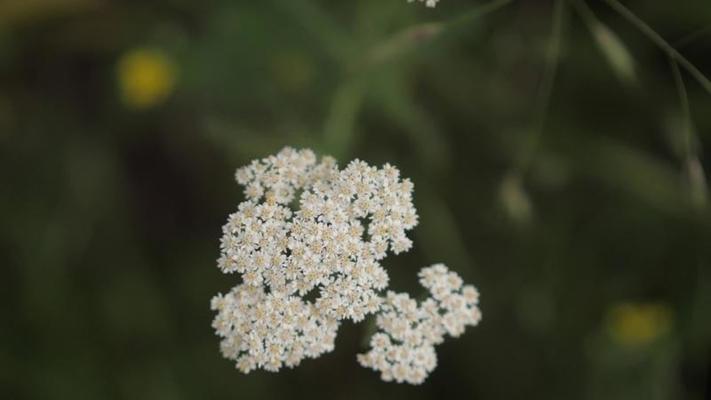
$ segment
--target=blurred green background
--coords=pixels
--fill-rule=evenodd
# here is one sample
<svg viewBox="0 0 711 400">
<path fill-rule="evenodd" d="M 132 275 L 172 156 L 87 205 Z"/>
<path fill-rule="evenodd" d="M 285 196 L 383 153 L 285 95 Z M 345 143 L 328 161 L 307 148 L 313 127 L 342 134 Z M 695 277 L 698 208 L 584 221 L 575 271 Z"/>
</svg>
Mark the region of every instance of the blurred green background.
<svg viewBox="0 0 711 400">
<path fill-rule="evenodd" d="M 442 0 L 435 10 L 401 0 L 202 0 L 1 0 L 0 5 L 0 175 L 4 183 L 0 201 L 2 273 L 0 293 L 0 397 L 7 399 L 230 399 L 242 398 L 711 399 L 711 222 L 703 166 L 711 144 L 711 93 L 682 68 L 680 74 L 652 41 L 606 2 L 532 1 Z M 335 352 L 279 373 L 257 372 L 244 376 L 221 356 L 211 326 L 210 297 L 237 284 L 236 277 L 221 274 L 215 265 L 221 225 L 244 197 L 233 178 L 234 169 L 286 146 L 305 147 L 336 156 L 343 164 L 356 157 L 378 165 L 391 161 L 413 180 L 420 224 L 413 232 L 414 250 L 385 260 L 394 289 L 420 293 L 415 274 L 423 266 L 442 261 L 481 289 L 483 324 L 438 347 L 439 366 L 422 387 L 383 383 L 375 373 L 357 366 L 354 355 L 364 349 L 365 324 L 342 326 Z M 631 0 L 625 4 L 707 75 L 711 74 L 711 3 L 705 0 L 674 2 Z"/>
</svg>

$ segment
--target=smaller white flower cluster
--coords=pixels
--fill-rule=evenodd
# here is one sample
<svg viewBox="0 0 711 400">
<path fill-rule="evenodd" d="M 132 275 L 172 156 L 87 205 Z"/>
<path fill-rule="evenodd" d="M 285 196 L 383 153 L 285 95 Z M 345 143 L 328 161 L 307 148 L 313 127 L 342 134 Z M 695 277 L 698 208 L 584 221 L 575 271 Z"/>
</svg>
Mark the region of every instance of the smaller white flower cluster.
<svg viewBox="0 0 711 400">
<path fill-rule="evenodd" d="M 358 360 L 361 365 L 381 372 L 381 378 L 386 381 L 406 382 L 412 384 L 421 384 L 436 366 L 437 362 L 434 346 L 443 342 L 445 334 L 454 337 L 460 336 L 467 326 L 476 326 L 482 318 L 478 306 L 479 294 L 473 285 L 464 285 L 458 274 L 451 272 L 441 263 L 421 270 L 419 274 L 421 284 L 430 292 L 431 296 L 419 305 L 405 293 L 399 294 L 389 291 L 377 319 L 377 326 L 382 331 L 373 335 L 370 342 L 371 350 L 367 353 L 358 355 Z"/>
<path fill-rule="evenodd" d="M 408 0 L 408 3 L 419 2 L 426 3 L 424 4 L 428 7 L 435 7 L 439 1 L 440 0 Z"/>
</svg>

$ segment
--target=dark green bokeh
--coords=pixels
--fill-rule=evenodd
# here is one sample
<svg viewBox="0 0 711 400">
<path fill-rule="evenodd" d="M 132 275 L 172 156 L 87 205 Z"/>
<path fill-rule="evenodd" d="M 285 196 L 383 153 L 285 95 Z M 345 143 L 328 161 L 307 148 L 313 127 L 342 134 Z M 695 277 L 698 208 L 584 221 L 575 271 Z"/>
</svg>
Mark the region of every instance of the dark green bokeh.
<svg viewBox="0 0 711 400">
<path fill-rule="evenodd" d="M 10 399 L 452 398 L 479 399 L 702 399 L 711 397 L 711 224 L 702 170 L 711 140 L 711 96 L 685 69 L 680 71 L 691 109 L 688 119 L 669 59 L 646 37 L 605 3 L 560 2 L 516 0 L 492 11 L 484 1 L 442 0 L 435 10 L 401 0 L 206 0 L 202 1 L 8 0 L 0 3 L 0 175 L 5 183 L 0 200 L 2 272 L 0 293 L 0 397 Z M 220 355 L 211 326 L 210 297 L 235 285 L 237 277 L 222 275 L 215 266 L 221 225 L 243 197 L 233 178 L 234 168 L 287 146 L 309 147 L 345 162 L 357 157 L 378 165 L 390 161 L 415 182 L 415 203 L 421 217 L 411 252 L 385 259 L 394 288 L 417 294 L 416 272 L 425 265 L 443 261 L 481 289 L 483 324 L 439 347 L 439 366 L 422 387 L 382 383 L 376 373 L 357 366 L 365 325 L 344 324 L 334 352 L 278 374 L 255 372 L 245 377 Z M 625 3 L 705 73 L 711 76 L 711 2 L 699 0 L 676 3 L 637 0 Z M 180 71 L 168 101 L 140 111 L 122 103 L 116 66 L 124 55 L 138 48 L 155 49 L 170 58 Z M 650 341 L 631 345 L 616 341 L 608 315 L 619 304 L 661 304 L 669 313 L 668 325 Z"/>
</svg>

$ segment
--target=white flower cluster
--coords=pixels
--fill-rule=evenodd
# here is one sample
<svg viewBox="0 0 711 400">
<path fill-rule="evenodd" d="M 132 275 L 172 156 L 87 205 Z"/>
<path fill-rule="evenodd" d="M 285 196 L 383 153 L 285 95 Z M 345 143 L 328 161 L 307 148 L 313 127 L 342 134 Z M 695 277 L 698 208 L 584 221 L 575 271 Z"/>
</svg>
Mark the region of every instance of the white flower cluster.
<svg viewBox="0 0 711 400">
<path fill-rule="evenodd" d="M 461 336 L 467 326 L 475 326 L 480 322 L 481 315 L 478 305 L 479 292 L 471 285 L 464 286 L 460 276 L 450 271 L 441 263 L 421 270 L 419 274 L 421 283 L 432 295 L 419 305 L 406 294 L 399 294 L 389 291 L 377 319 L 377 325 L 382 332 L 376 333 L 370 341 L 371 349 L 368 353 L 357 355 L 361 365 L 381 372 L 381 378 L 386 381 L 406 382 L 412 384 L 420 384 L 436 366 L 437 361 L 434 346 L 443 342 L 445 334 L 455 337 Z"/>
<path fill-rule="evenodd" d="M 237 170 L 236 179 L 245 189 L 246 200 L 224 225 L 218 266 L 225 273 L 239 272 L 242 281 L 227 294 L 214 296 L 211 306 L 217 313 L 212 325 L 221 339 L 221 349 L 224 357 L 235 360 L 238 368 L 245 373 L 257 368 L 273 371 L 298 365 L 305 357 L 314 358 L 333 350 L 338 328 L 343 320 L 362 321 L 367 315 L 382 313 L 379 322 L 392 312 L 391 296 L 382 297 L 390 279 L 380 262 L 389 252 L 398 253 L 409 250 L 413 243 L 404 234 L 417 224 L 417 214 L 412 202 L 413 184 L 407 179 L 400 179 L 398 169 L 388 164 L 379 169 L 356 160 L 340 171 L 333 158 L 325 157 L 318 161 L 311 150 L 296 150 L 287 147 L 274 155 Z M 439 271 L 440 266 L 423 270 L 422 282 L 434 294 L 433 304 L 448 312 L 442 316 L 439 329 L 450 333 L 463 331 L 465 325 L 472 325 L 471 301 L 465 301 L 460 309 L 455 307 L 461 280 L 458 287 L 444 286 L 436 274 L 430 279 L 425 278 L 425 271 Z M 397 381 L 421 382 L 434 366 L 423 369 L 421 379 L 400 379 L 399 373 L 392 373 Z M 381 327 L 399 341 L 386 324 Z M 438 319 L 433 317 L 427 320 L 433 327 Z"/>
<path fill-rule="evenodd" d="M 422 2 L 426 4 L 427 7 L 435 7 L 439 1 L 440 0 L 408 0 L 408 3 L 418 2 Z"/>
</svg>

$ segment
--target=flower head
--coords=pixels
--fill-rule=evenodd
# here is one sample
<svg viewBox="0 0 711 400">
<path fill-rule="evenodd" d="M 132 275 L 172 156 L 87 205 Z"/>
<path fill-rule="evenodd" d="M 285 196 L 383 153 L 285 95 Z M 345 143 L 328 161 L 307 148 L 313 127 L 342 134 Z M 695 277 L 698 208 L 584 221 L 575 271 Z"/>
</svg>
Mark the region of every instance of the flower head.
<svg viewBox="0 0 711 400">
<path fill-rule="evenodd" d="M 398 382 L 420 383 L 434 367 L 436 360 L 432 344 L 440 343 L 445 332 L 455 337 L 462 333 L 466 325 L 473 325 L 479 319 L 473 308 L 479 296 L 462 289 L 461 279 L 441 265 L 425 268 L 421 274 L 422 284 L 433 293 L 433 299 L 420 307 L 405 294 L 385 293 L 390 278 L 381 263 L 388 253 L 400 253 L 410 249 L 412 242 L 405 234 L 419 222 L 412 201 L 413 184 L 407 179 L 401 179 L 398 169 L 388 164 L 379 169 L 357 159 L 340 170 L 333 158 L 323 157 L 320 161 L 311 150 L 297 150 L 286 147 L 277 154 L 252 163 L 236 171 L 235 177 L 247 198 L 229 218 L 223 228 L 218 266 L 224 273 L 238 273 L 243 281 L 226 294 L 214 297 L 211 306 L 218 313 L 212 324 L 218 336 L 222 337 L 221 348 L 224 357 L 235 360 L 238 368 L 245 373 L 259 367 L 270 371 L 298 365 L 305 357 L 314 358 L 333 350 L 338 328 L 343 320 L 362 321 L 367 315 L 378 314 L 378 323 L 389 338 L 403 344 L 400 348 L 419 359 L 416 369 L 410 364 L 398 363 L 388 370 Z M 413 332 L 405 328 L 404 315 L 423 327 Z M 381 339 L 374 339 L 375 350 L 387 345 Z M 385 371 L 377 365 L 360 362 L 365 365 Z M 403 334 L 413 336 L 407 343 Z"/>
</svg>

